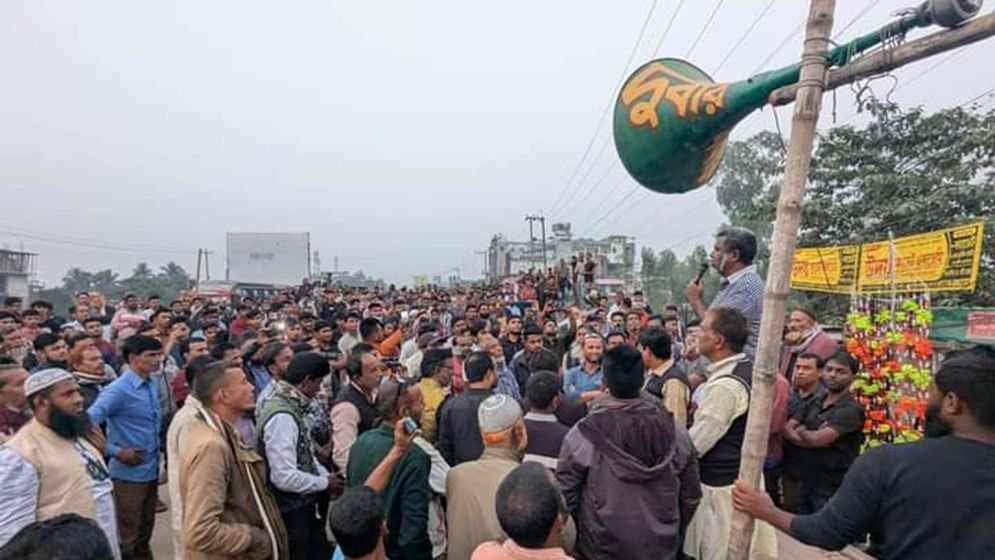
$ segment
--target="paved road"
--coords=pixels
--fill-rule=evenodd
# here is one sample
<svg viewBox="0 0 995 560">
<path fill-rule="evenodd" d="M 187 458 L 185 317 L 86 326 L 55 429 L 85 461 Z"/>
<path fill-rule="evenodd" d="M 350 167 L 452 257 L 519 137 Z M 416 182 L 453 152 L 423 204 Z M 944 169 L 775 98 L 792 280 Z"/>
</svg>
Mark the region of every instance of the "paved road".
<svg viewBox="0 0 995 560">
<path fill-rule="evenodd" d="M 872 560 L 870 557 L 851 547 L 836 553 L 832 553 L 803 545 L 783 534 L 779 534 L 779 558 L 793 560 Z M 152 541 L 152 549 L 154 556 L 157 560 L 168 560 L 173 558 L 172 535 L 170 524 L 170 512 L 168 511 L 157 515 L 155 528 Z M 168 504 L 168 491 L 166 485 L 160 485 L 160 495 Z"/>
<path fill-rule="evenodd" d="M 168 560 L 173 558 L 172 533 L 170 525 L 170 510 L 157 515 L 152 540 L 151 546 L 154 557 L 158 560 Z M 169 500 L 167 484 L 159 485 L 159 496 L 168 504 Z"/>
</svg>

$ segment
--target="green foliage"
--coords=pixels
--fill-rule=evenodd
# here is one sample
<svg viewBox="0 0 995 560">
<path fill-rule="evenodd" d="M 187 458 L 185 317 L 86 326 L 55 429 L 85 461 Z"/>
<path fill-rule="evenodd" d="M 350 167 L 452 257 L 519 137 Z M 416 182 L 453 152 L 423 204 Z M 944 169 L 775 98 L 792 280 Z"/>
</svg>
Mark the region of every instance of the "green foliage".
<svg viewBox="0 0 995 560">
<path fill-rule="evenodd" d="M 881 240 L 891 231 L 897 238 L 981 219 L 990 220 L 995 213 L 995 109 L 985 113 L 955 108 L 928 115 L 920 108 L 902 109 L 893 104 L 873 103 L 868 107 L 873 120 L 861 129 L 850 126 L 835 127 L 819 137 L 811 167 L 799 237 L 799 246 L 823 246 Z M 719 202 L 732 223 L 755 229 L 764 247 L 769 243 L 783 167 L 782 145 L 776 134 L 765 131 L 745 141 L 731 143 L 716 183 Z M 995 240 L 995 224 L 988 223 L 979 289 L 974 293 L 941 295 L 937 298 L 946 304 L 993 305 L 992 288 L 995 284 L 993 244 Z M 793 300 L 809 305 L 825 317 L 841 319 L 849 301 L 843 296 L 793 293 Z"/>
<path fill-rule="evenodd" d="M 709 262 L 708 252 L 703 246 L 698 246 L 681 261 L 672 251 L 666 250 L 656 253 L 651 248 L 643 247 L 641 255 L 642 262 L 641 275 L 642 289 L 651 306 L 655 312 L 661 312 L 666 305 L 671 304 L 682 306 L 685 302 L 683 291 L 688 282 L 697 276 L 700 264 Z M 715 293 L 719 279 L 713 274 L 708 274 L 704 279 L 706 293 Z"/>
<path fill-rule="evenodd" d="M 101 293 L 112 302 L 121 298 L 125 292 L 133 292 L 140 296 L 159 295 L 165 304 L 175 298 L 179 291 L 190 288 L 191 279 L 187 272 L 178 264 L 171 262 L 154 272 L 147 264 L 143 262 L 136 265 L 131 276 L 121 280 L 118 275 L 109 269 L 92 272 L 76 267 L 66 271 L 61 287 L 40 291 L 35 298 L 51 301 L 59 313 L 64 313 L 72 303 L 76 293 L 83 291 Z"/>
</svg>

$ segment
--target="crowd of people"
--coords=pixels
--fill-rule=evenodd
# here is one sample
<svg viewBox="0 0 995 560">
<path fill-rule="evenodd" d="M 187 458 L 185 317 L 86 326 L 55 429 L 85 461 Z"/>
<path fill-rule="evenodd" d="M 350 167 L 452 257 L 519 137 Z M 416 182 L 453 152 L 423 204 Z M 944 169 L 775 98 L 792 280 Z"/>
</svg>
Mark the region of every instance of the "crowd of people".
<svg viewBox="0 0 995 560">
<path fill-rule="evenodd" d="M 805 309 L 793 309 L 787 319 L 762 482 L 737 481 L 749 410 L 763 283 L 755 267 L 756 239 L 747 229 L 727 228 L 717 233 L 711 266 L 723 279 L 707 305 L 699 280 L 690 281 L 684 293 L 696 317 L 684 322 L 673 305 L 654 313 L 641 291 L 604 293 L 557 274 L 525 274 L 514 282 L 488 286 L 362 289 L 307 281 L 273 296 L 219 303 L 185 291 L 173 301 L 127 293 L 114 307 L 97 294 L 79 293 L 64 319 L 45 301 L 5 300 L 0 320 L 0 558 L 51 558 L 64 546 L 93 558 L 149 559 L 157 512 L 168 511 L 175 558 L 412 559 L 460 560 L 726 558 L 735 509 L 754 516 L 753 558 L 777 557 L 777 529 L 807 543 L 831 549 L 866 541 L 880 558 L 995 558 L 995 351 L 985 346 L 949 356 L 935 376 L 925 442 L 861 452 L 865 412 L 849 391 L 859 366 Z"/>
</svg>

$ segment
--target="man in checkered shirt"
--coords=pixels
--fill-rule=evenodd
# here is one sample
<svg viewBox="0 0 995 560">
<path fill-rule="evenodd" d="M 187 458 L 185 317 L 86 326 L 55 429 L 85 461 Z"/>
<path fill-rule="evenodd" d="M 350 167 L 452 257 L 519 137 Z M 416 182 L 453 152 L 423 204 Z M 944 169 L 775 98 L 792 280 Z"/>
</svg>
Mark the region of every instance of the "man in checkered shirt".
<svg viewBox="0 0 995 560">
<path fill-rule="evenodd" d="M 717 232 L 713 249 L 711 253 L 711 265 L 722 277 L 719 289 L 709 305 L 705 304 L 703 298 L 703 288 L 700 282 L 692 280 L 683 292 L 699 318 L 703 319 L 708 307 L 729 307 L 737 310 L 744 314 L 750 323 L 751 331 L 744 352 L 752 361 L 755 357 L 761 319 L 764 282 L 759 275 L 753 262 L 757 252 L 757 243 L 755 234 L 746 228 L 736 227 L 723 227 Z"/>
</svg>

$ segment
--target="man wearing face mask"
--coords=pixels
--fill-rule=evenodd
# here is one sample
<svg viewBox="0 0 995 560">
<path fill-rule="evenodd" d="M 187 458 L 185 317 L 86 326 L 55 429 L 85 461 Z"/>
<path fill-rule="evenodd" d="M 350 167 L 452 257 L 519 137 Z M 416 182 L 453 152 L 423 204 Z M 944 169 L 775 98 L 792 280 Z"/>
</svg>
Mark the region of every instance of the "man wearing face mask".
<svg viewBox="0 0 995 560">
<path fill-rule="evenodd" d="M 21 528 L 36 521 L 42 521 L 67 513 L 74 513 L 96 521 L 106 535 L 115 558 L 120 558 L 117 523 L 110 475 L 99 448 L 85 438 L 91 431 L 91 425 L 83 406 L 83 397 L 72 374 L 65 370 L 52 368 L 35 373 L 26 381 L 25 392 L 34 416 L 0 451 L 0 502 L 3 506 L 0 516 L 0 545 L 4 544 Z"/>
<path fill-rule="evenodd" d="M 692 280 L 685 288 L 684 293 L 699 319 L 704 320 L 706 310 L 710 307 L 727 307 L 735 309 L 746 317 L 750 326 L 750 335 L 743 352 L 752 360 L 755 354 L 761 319 L 764 282 L 758 273 L 754 262 L 757 252 L 757 243 L 755 234 L 750 230 L 739 227 L 723 227 L 717 233 L 711 256 L 711 265 L 722 278 L 719 289 L 711 303 L 707 306 L 703 299 L 703 287 L 700 281 Z"/>
<path fill-rule="evenodd" d="M 995 347 L 979 346 L 973 349 L 949 354 L 941 365 L 929 390 L 929 406 L 926 416 L 926 440 L 899 445 L 884 445 L 869 450 L 856 460 L 833 497 L 817 514 L 793 515 L 775 507 L 766 493 L 752 489 L 738 480 L 733 493 L 735 507 L 757 519 L 765 520 L 803 543 L 835 551 L 871 533 L 871 548 L 867 551 L 880 559 L 995 558 L 995 540 L 991 537 L 995 523 L 995 484 L 992 466 L 995 462 Z"/>
</svg>

